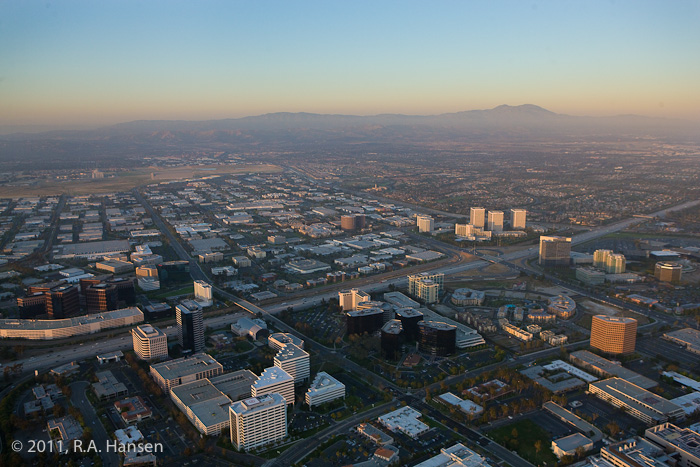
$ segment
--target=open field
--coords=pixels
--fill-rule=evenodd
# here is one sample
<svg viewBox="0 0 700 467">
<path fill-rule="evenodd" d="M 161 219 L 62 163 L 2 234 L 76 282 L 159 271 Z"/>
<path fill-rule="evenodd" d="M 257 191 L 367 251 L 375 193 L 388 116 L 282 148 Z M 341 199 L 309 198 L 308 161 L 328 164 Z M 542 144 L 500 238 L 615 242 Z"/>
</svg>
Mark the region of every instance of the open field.
<svg viewBox="0 0 700 467">
<path fill-rule="evenodd" d="M 33 185 L 26 185 L 16 186 L 10 185 L 0 186 L 0 198 L 15 198 L 31 196 L 45 196 L 65 194 L 76 195 L 106 193 L 126 191 L 138 186 L 156 183 L 225 174 L 258 173 L 270 173 L 279 172 L 283 169 L 277 166 L 266 164 L 238 164 L 234 165 L 194 165 L 170 168 L 150 167 L 141 167 L 132 171 L 118 172 L 112 177 L 101 179 L 60 180 L 40 181 Z M 108 177 L 112 173 L 107 172 Z"/>
</svg>

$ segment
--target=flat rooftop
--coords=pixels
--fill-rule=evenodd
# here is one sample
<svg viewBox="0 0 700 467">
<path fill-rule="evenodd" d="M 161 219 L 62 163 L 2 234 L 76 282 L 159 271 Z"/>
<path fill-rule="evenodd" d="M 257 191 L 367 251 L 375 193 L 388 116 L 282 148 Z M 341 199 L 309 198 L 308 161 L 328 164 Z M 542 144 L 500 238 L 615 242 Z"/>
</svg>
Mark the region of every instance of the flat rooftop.
<svg viewBox="0 0 700 467">
<path fill-rule="evenodd" d="M 455 326 L 444 322 L 434 321 L 430 321 L 424 320 L 420 321 L 418 325 L 424 327 L 429 327 L 435 329 L 447 331 L 451 330 L 455 330 L 458 328 Z"/>
<path fill-rule="evenodd" d="M 364 309 L 361 310 L 349 311 L 346 314 L 347 316 L 352 317 L 370 316 L 373 315 L 382 314 L 385 312 L 381 308 L 375 307 Z"/>
<path fill-rule="evenodd" d="M 400 334 L 403 330 L 402 324 L 400 320 L 391 320 L 384 324 L 384 325 L 381 329 L 381 331 L 388 334 L 392 334 L 396 335 Z"/>
<path fill-rule="evenodd" d="M 312 393 L 325 392 L 333 388 L 340 387 L 345 387 L 344 385 L 334 378 L 327 373 L 323 372 L 319 372 L 314 379 L 309 388 L 308 392 Z"/>
<path fill-rule="evenodd" d="M 309 357 L 308 353 L 300 348 L 296 345 L 290 343 L 281 348 L 278 352 L 274 358 L 278 361 L 282 362 L 299 358 L 305 357 Z"/>
<path fill-rule="evenodd" d="M 291 376 L 285 371 L 278 367 L 274 366 L 266 368 L 253 385 L 258 389 L 263 388 L 267 386 L 279 384 L 288 381 L 294 382 L 293 377 Z"/>
<path fill-rule="evenodd" d="M 596 382 L 590 384 L 591 387 L 596 387 L 613 396 L 624 400 L 627 404 L 648 415 L 653 419 L 658 418 L 658 414 L 668 415 L 683 409 L 679 406 L 659 396 L 629 382 L 620 378 L 611 378 Z"/>
<path fill-rule="evenodd" d="M 230 406 L 230 410 L 238 414 L 242 414 L 248 412 L 261 410 L 272 405 L 282 404 L 286 405 L 285 399 L 278 393 L 273 393 L 271 394 L 249 398 L 242 401 L 235 402 Z"/>
<path fill-rule="evenodd" d="M 403 307 L 405 308 L 400 308 L 394 311 L 396 315 L 404 318 L 423 317 L 423 313 L 422 313 L 414 308 L 410 307 Z"/>
<path fill-rule="evenodd" d="M 185 358 L 181 358 L 151 365 L 151 369 L 157 372 L 163 379 L 170 380 L 197 373 L 214 368 L 223 369 L 222 365 L 209 355 L 204 353 L 198 353 Z"/>
<path fill-rule="evenodd" d="M 658 386 L 656 382 L 646 377 L 624 367 L 614 362 L 599 356 L 587 350 L 571 352 L 570 357 L 575 364 L 577 359 L 607 374 L 621 378 L 644 389 L 648 389 Z"/>
<path fill-rule="evenodd" d="M 100 314 L 87 315 L 70 318 L 53 320 L 14 319 L 0 319 L 0 329 L 44 330 L 67 328 L 82 325 L 87 325 L 106 321 L 139 316 L 143 319 L 143 314 L 139 308 L 135 307 L 130 307 L 117 310 L 99 313 Z"/>
</svg>

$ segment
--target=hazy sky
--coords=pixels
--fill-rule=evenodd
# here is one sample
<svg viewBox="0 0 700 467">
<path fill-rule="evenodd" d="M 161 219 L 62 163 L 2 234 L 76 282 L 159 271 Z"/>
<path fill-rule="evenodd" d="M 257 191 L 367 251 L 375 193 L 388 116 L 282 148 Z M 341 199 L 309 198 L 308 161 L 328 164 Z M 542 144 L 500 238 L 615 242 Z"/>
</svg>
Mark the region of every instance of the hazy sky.
<svg viewBox="0 0 700 467">
<path fill-rule="evenodd" d="M 41 124 L 103 124 L 140 119 L 202 119 L 235 117 L 281 111 L 360 114 L 395 113 L 429 114 L 532 103 L 560 113 L 595 115 L 634 114 L 700 118 L 700 1 L 667 0 L 439 1 L 335 0 L 313 1 L 155 0 L 19 1 L 0 1 L 0 125 Z"/>
</svg>

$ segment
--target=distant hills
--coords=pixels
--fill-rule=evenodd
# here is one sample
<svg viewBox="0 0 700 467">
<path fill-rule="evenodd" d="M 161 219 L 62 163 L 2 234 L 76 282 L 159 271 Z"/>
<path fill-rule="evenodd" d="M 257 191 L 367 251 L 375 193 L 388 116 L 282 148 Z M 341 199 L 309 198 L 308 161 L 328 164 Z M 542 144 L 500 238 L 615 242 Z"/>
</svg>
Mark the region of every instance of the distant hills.
<svg viewBox="0 0 700 467">
<path fill-rule="evenodd" d="M 383 114 L 370 116 L 281 112 L 243 118 L 199 121 L 161 120 L 128 122 L 90 130 L 19 133 L 0 135 L 0 160 L 43 157 L 76 157 L 145 153 L 158 154 L 192 149 L 203 150 L 234 150 L 252 147 L 303 150 L 311 146 L 331 146 L 363 143 L 420 145 L 438 142 L 516 141 L 531 142 L 586 138 L 651 137 L 671 138 L 675 140 L 697 139 L 700 133 L 696 124 L 681 120 L 654 118 L 631 115 L 608 117 L 586 117 L 558 114 L 538 106 L 527 104 L 516 106 L 502 105 L 492 109 L 430 115 Z"/>
</svg>

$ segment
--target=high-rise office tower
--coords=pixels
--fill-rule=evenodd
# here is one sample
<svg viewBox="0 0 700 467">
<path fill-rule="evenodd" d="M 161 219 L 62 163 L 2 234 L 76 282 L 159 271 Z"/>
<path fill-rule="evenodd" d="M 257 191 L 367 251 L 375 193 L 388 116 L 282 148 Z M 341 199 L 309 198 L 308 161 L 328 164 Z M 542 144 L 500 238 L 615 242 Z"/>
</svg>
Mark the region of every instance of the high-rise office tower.
<svg viewBox="0 0 700 467">
<path fill-rule="evenodd" d="M 278 393 L 272 393 L 235 402 L 229 407 L 230 429 L 231 443 L 239 450 L 248 450 L 284 439 L 287 435 L 287 405 L 284 398 Z"/>
<path fill-rule="evenodd" d="M 473 226 L 483 228 L 485 227 L 485 208 L 479 207 L 470 207 L 470 222 Z"/>
<path fill-rule="evenodd" d="M 503 211 L 488 211 L 488 231 L 499 232 L 503 231 L 504 219 L 504 215 Z"/>
<path fill-rule="evenodd" d="M 176 306 L 176 318 L 178 326 L 178 332 L 179 342 L 182 347 L 182 351 L 195 353 L 203 351 L 205 347 L 204 329 L 203 322 L 203 313 L 201 308 L 197 303 L 192 300 L 185 300 Z"/>
<path fill-rule="evenodd" d="M 568 266 L 570 262 L 571 248 L 571 237 L 549 236 L 540 236 L 539 261 L 538 265 L 547 266 Z"/>
<path fill-rule="evenodd" d="M 511 216 L 510 221 L 511 225 L 511 229 L 515 230 L 520 229 L 526 229 L 526 221 L 527 211 L 523 209 L 511 209 L 510 212 Z"/>
<path fill-rule="evenodd" d="M 596 315 L 592 318 L 590 342 L 591 347 L 598 349 L 606 353 L 615 354 L 629 354 L 634 352 L 636 342 L 637 320 L 631 318 L 619 317 L 604 315 Z"/>
<path fill-rule="evenodd" d="M 434 227 L 434 221 L 432 217 L 428 216 L 416 216 L 416 220 L 419 232 L 429 232 L 433 231 Z"/>
</svg>

